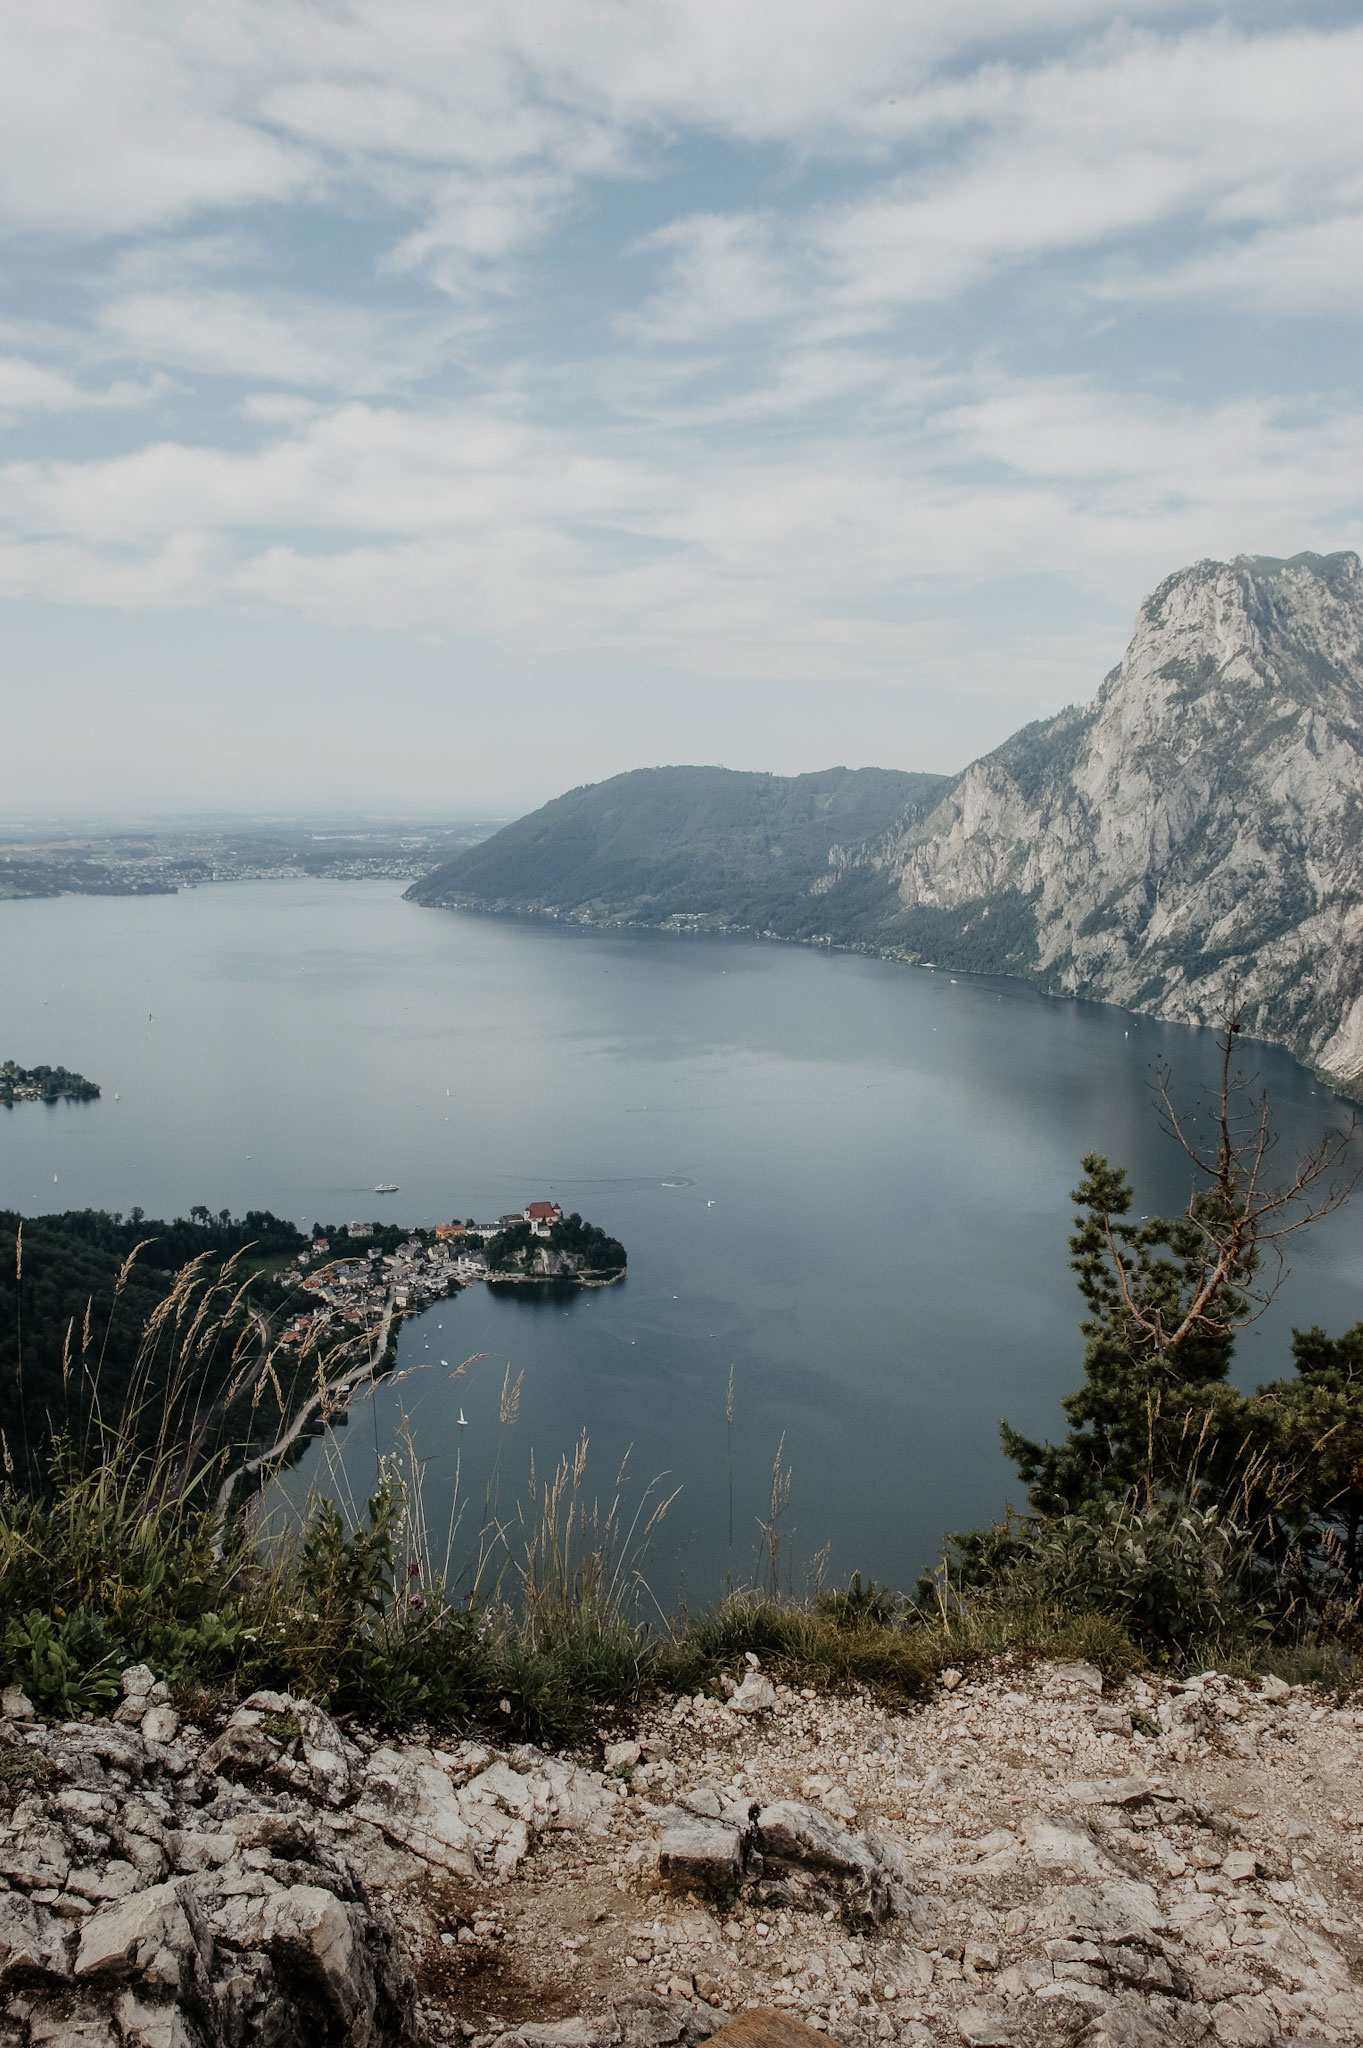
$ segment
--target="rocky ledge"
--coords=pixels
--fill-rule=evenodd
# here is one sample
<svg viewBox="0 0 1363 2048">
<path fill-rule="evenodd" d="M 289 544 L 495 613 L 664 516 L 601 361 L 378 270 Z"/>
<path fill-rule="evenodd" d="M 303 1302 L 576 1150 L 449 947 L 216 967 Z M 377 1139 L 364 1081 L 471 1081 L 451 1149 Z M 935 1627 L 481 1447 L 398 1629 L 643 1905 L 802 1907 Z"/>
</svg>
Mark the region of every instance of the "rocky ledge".
<svg viewBox="0 0 1363 2048">
<path fill-rule="evenodd" d="M 996 2048 L 1266 2048 L 1312 2041 L 1363 2042 L 1362 1715 L 1271 1680 L 1254 1688 L 1211 1674 L 1179 1686 L 1144 1678 L 1109 1696 L 1092 1667 L 1004 1664 L 984 1676 L 948 1674 L 931 1702 L 908 1716 L 779 1687 L 755 1668 L 727 1682 L 728 1698 L 680 1699 L 577 1759 L 473 1742 L 385 1744 L 298 1699 L 257 1693 L 219 1729 L 184 1728 L 149 1670 L 129 1670 L 114 1719 L 41 1727 L 20 1693 L 0 1702 L 0 2048 L 222 2048 L 470 2042 L 480 2048 L 695 2048 L 745 2008 L 774 2008 L 856 2048 L 882 2042 Z"/>
</svg>

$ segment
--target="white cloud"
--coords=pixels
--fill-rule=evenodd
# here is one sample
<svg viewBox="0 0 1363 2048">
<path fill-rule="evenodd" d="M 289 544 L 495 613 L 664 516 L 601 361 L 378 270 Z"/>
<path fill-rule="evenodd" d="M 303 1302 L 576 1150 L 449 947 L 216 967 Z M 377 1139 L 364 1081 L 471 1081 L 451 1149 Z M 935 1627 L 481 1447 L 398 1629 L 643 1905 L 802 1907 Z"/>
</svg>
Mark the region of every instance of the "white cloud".
<svg viewBox="0 0 1363 2048">
<path fill-rule="evenodd" d="M 387 266 L 396 271 L 425 268 L 437 287 L 460 299 L 486 284 L 500 285 L 506 261 L 540 241 L 570 205 L 575 187 L 562 172 L 541 170 L 475 175 L 464 173 L 444 177 L 432 188 L 421 227 L 401 239 L 391 253 Z"/>
<path fill-rule="evenodd" d="M 750 215 L 693 215 L 657 230 L 637 246 L 638 253 L 660 252 L 669 260 L 666 286 L 636 313 L 621 319 L 622 331 L 642 341 L 690 341 L 740 326 L 788 319 L 798 307 L 797 281 L 775 248 L 772 223 Z"/>
<path fill-rule="evenodd" d="M 1130 265 L 1115 269 L 1095 285 L 1094 297 L 1111 302 L 1157 303 L 1183 300 L 1208 305 L 1299 318 L 1331 313 L 1363 317 L 1363 207 L 1357 212 L 1253 233 L 1235 241 L 1225 239 L 1162 270 L 1140 270 Z"/>
<path fill-rule="evenodd" d="M 159 377 L 143 383 L 122 380 L 98 389 L 83 385 L 67 375 L 38 362 L 12 355 L 0 355 L 0 413 L 10 424 L 27 417 L 97 410 L 120 410 L 144 406 L 164 391 L 166 380 Z"/>
<path fill-rule="evenodd" d="M 236 102 L 249 57 L 229 7 L 202 12 L 192 39 L 178 32 L 173 12 L 118 0 L 48 0 L 39 8 L 13 0 L 3 9 L 5 62 L 0 68 L 0 217 L 16 229 L 95 235 L 163 225 L 202 209 L 290 199 L 307 187 L 316 170 L 306 150 L 242 115 Z"/>
<path fill-rule="evenodd" d="M 428 177 L 432 235 L 449 213 L 447 174 L 534 169 L 573 177 L 620 166 L 657 135 L 691 127 L 748 141 L 877 151 L 911 129 L 919 117 L 913 98 L 938 65 L 1006 38 L 1022 42 L 1106 21 L 1105 0 L 921 0 L 908 18 L 899 0 L 757 0 L 742 9 L 711 0 L 472 0 L 437 9 L 420 0 L 358 0 L 321 11 L 304 0 L 222 0 L 212 8 L 168 8 L 151 0 L 53 0 L 37 9 L 8 0 L 0 93 L 0 212 L 13 226 L 94 234 L 158 227 L 206 210 L 317 197 L 355 180 L 411 197 Z M 1137 0 L 1127 14 L 1159 18 L 1182 0 Z"/>
<path fill-rule="evenodd" d="M 1346 545 L 1363 525 L 1363 408 L 1319 407 L 1303 418 L 1261 401 L 1195 409 L 1168 399 L 1132 402 L 1085 379 L 1016 380 L 960 374 L 951 404 L 930 404 L 892 439 L 869 431 L 790 446 L 747 437 L 725 450 L 688 440 L 684 413 L 603 449 L 598 437 L 549 430 L 504 408 L 446 406 L 419 414 L 350 404 L 315 414 L 248 455 L 171 443 L 96 462 L 13 463 L 0 470 L 0 525 L 13 533 L 6 587 L 70 601 L 141 604 L 249 596 L 306 616 L 386 628 L 424 626 L 484 637 L 507 658 L 591 656 L 682 663 L 704 673 L 868 677 L 903 665 L 907 630 L 929 594 L 998 578 L 1066 574 L 1117 600 L 1197 554 Z"/>
<path fill-rule="evenodd" d="M 1298 233 L 1336 211 L 1342 200 L 1363 201 L 1363 132 L 1354 115 L 1363 68 L 1363 29 L 1244 38 L 1222 28 L 1167 41 L 1141 37 L 1030 69 L 991 67 L 962 82 L 926 90 L 917 105 L 924 126 L 963 138 L 960 150 L 813 217 L 807 247 L 823 287 L 819 305 L 831 322 L 878 318 L 909 302 L 951 298 L 997 272 L 1053 252 L 1092 248 L 1169 223 L 1187 232 L 1231 221 L 1291 222 Z M 1188 259 L 1175 274 L 1190 278 L 1201 272 L 1201 259 Z"/>
<path fill-rule="evenodd" d="M 1363 397 L 1322 398 L 1288 373 L 1258 390 L 1197 363 L 1214 404 L 1179 395 L 1194 349 L 1148 357 L 1131 308 L 1164 301 L 1224 312 L 1363 314 L 1363 144 L 1355 114 L 1363 29 L 1208 22 L 1194 0 L 1137 0 L 1119 24 L 1092 0 L 751 0 L 334 0 L 220 0 L 210 9 L 140 0 L 14 1 L 0 87 L 0 199 L 14 280 L 35 279 L 30 317 L 3 331 L 0 414 L 24 428 L 25 459 L 0 466 L 0 591 L 57 604 L 153 612 L 198 607 L 476 641 L 489 660 L 600 670 L 883 684 L 1039 687 L 1039 643 L 973 616 L 979 590 L 1065 583 L 1088 607 L 1128 613 L 1141 589 L 1196 555 L 1348 544 L 1363 532 Z M 1062 624 L 1056 674 L 1093 643 Z M 125 413 L 82 441 L 81 412 Z M 154 442 L 132 408 L 159 394 Z"/>
<path fill-rule="evenodd" d="M 253 382 L 267 381 L 360 394 L 383 391 L 439 371 L 453 331 L 449 322 L 416 322 L 354 306 L 287 297 L 280 294 L 186 286 L 118 294 L 105 302 L 98 313 L 98 328 L 108 353 L 174 369 Z"/>
</svg>

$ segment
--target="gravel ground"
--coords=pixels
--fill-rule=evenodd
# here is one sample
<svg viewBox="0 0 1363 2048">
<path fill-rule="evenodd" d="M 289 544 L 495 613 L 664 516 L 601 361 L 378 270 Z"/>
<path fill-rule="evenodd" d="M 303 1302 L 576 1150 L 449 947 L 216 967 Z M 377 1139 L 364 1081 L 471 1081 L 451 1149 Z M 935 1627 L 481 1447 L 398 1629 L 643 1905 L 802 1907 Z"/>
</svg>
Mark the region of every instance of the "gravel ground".
<svg viewBox="0 0 1363 2048">
<path fill-rule="evenodd" d="M 1213 1675 L 1181 1687 L 1140 1679 L 1109 1695 L 1092 1668 L 1004 1662 L 986 1674 L 946 1683 L 927 1705 L 907 1715 L 774 1687 L 768 1709 L 744 1713 L 703 1697 L 648 1716 L 620 1752 L 609 1832 L 547 1834 L 511 1878 L 483 1889 L 476 1938 L 443 1942 L 419 1897 L 397 1901 L 425 1958 L 435 2026 L 491 2033 L 527 2022 L 600 2012 L 633 1990 L 734 2010 L 756 2002 L 783 2007 L 846 2040 L 970 2041 L 1068 2035 L 1137 2000 L 1156 2030 L 1250 2048 L 1286 2035 L 1352 2041 L 1363 2039 L 1363 2005 L 1354 1978 L 1363 1943 L 1359 1874 L 1363 1861 L 1363 1716 L 1269 1680 L 1267 1692 Z M 829 1887 L 769 1875 L 720 1901 L 671 1891 L 657 1872 L 660 1814 L 676 1796 L 708 1781 L 732 1802 L 805 1801 L 854 1831 L 873 1830 L 902 1843 L 917 1878 L 912 1911 L 871 1927 Z"/>
</svg>

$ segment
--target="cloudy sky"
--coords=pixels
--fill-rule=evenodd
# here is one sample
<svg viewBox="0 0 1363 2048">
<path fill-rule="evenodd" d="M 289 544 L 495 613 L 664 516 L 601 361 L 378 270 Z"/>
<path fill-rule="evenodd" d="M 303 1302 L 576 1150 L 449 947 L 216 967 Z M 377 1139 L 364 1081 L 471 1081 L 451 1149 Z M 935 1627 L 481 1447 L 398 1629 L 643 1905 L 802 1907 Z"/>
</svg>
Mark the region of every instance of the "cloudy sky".
<svg viewBox="0 0 1363 2048">
<path fill-rule="evenodd" d="M 1363 536 L 1363 29 L 1356 6 L 1129 4 L 1120 15 L 1084 0 L 127 0 L 5 0 L 0 83 L 0 659 L 5 677 L 0 812 L 364 807 L 509 811 L 630 765 L 690 759 L 795 771 L 840 761 L 947 770 L 1093 686 L 1121 652 L 1142 593 L 1196 557 L 1358 546 Z"/>
</svg>

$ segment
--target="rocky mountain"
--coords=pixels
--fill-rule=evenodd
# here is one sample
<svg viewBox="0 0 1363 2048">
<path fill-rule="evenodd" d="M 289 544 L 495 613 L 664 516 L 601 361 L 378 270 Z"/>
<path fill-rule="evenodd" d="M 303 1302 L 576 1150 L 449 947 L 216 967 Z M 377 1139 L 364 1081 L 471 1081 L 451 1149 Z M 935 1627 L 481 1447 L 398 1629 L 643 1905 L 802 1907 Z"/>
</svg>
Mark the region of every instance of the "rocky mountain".
<svg viewBox="0 0 1363 2048">
<path fill-rule="evenodd" d="M 591 922 L 748 930 L 973 971 L 1024 976 L 1053 992 L 1092 997 L 1173 1021 L 1216 1022 L 1235 975 L 1247 1033 L 1281 1044 L 1344 1091 L 1363 1095 L 1363 569 L 1355 553 L 1200 562 L 1169 577 L 1142 605 L 1127 653 L 1090 703 L 1025 728 L 953 779 L 838 769 L 791 779 L 702 768 L 648 769 L 570 793 L 457 857 L 408 892 L 418 902 L 554 914 Z"/>
<path fill-rule="evenodd" d="M 635 770 L 569 792 L 441 866 L 407 892 L 422 904 L 555 915 L 585 922 L 738 929 L 806 938 L 822 924 L 815 886 L 828 874 L 830 848 L 875 837 L 945 789 L 949 778 L 887 770 L 835 768 L 792 778 L 699 765 Z M 871 884 L 878 899 L 888 892 L 878 875 Z"/>
<path fill-rule="evenodd" d="M 1174 1021 L 1216 1020 L 1231 976 L 1239 977 L 1246 1031 L 1289 1047 L 1300 1059 L 1350 1091 L 1363 1086 L 1363 569 L 1356 553 L 1200 562 L 1168 578 L 1142 605 L 1129 649 L 1090 703 L 1029 727 L 967 769 L 926 817 L 912 813 L 865 849 L 835 857 L 825 892 L 830 924 L 836 928 L 844 883 L 867 867 L 894 885 L 897 899 L 878 932 L 881 950 L 963 967 L 1025 974 L 1052 990 L 1094 997 Z"/>
</svg>

